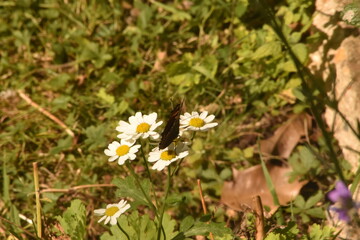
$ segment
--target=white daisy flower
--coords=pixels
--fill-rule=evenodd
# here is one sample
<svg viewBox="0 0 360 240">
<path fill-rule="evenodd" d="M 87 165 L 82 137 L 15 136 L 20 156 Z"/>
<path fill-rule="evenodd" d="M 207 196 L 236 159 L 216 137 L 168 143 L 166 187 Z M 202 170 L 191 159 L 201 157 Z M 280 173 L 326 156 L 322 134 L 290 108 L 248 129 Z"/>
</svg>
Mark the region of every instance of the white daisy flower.
<svg viewBox="0 0 360 240">
<path fill-rule="evenodd" d="M 191 114 L 186 112 L 184 115 L 180 115 L 180 128 L 185 130 L 200 131 L 205 131 L 218 125 L 219 124 L 215 122 L 211 122 L 213 121 L 215 117 L 214 115 L 209 115 L 208 117 L 208 112 L 206 111 L 202 112 L 199 116 L 199 113 L 194 111 Z"/>
<path fill-rule="evenodd" d="M 139 151 L 140 145 L 134 145 L 135 141 L 127 140 L 122 139 L 120 143 L 116 141 L 113 141 L 112 143 L 108 145 L 108 149 L 104 149 L 104 153 L 111 158 L 108 159 L 109 163 L 118 159 L 118 163 L 119 165 L 123 165 L 127 159 L 134 160 L 136 157 L 135 153 Z"/>
<path fill-rule="evenodd" d="M 148 138 L 149 136 L 153 139 L 157 139 L 160 135 L 156 132 L 154 130 L 164 122 L 160 121 L 156 123 L 157 115 L 155 112 L 148 115 L 142 115 L 142 113 L 141 112 L 137 112 L 134 116 L 129 117 L 129 123 L 128 123 L 124 121 L 119 121 L 119 125 L 116 128 L 117 131 L 121 132 L 117 137 L 128 140 L 131 139 L 135 140 L 141 137 L 144 138 Z"/>
<path fill-rule="evenodd" d="M 119 203 L 113 204 L 108 204 L 106 207 L 106 209 L 98 209 L 94 210 L 95 215 L 102 216 L 104 216 L 98 221 L 99 223 L 104 220 L 105 220 L 104 224 L 106 224 L 110 222 L 111 225 L 115 225 L 117 222 L 117 218 L 127 210 L 130 208 L 130 204 L 127 204 L 127 201 L 123 200 L 122 199 Z"/>
<path fill-rule="evenodd" d="M 161 150 L 157 147 L 152 150 L 149 154 L 148 162 L 157 162 L 153 165 L 152 169 L 160 171 L 162 170 L 173 162 L 180 159 L 185 157 L 189 154 L 188 149 L 188 148 L 184 143 L 180 142 L 179 141 L 176 145 L 172 143 L 167 147 Z"/>
</svg>

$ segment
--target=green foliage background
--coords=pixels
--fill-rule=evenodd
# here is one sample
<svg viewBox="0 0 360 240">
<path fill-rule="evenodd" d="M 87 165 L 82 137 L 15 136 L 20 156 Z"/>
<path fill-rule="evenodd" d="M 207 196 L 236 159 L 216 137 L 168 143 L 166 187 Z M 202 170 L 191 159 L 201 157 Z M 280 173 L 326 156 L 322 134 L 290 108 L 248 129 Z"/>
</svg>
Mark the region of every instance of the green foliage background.
<svg viewBox="0 0 360 240">
<path fill-rule="evenodd" d="M 194 139 L 191 156 L 187 158 L 174 182 L 174 187 L 169 198 L 173 201 L 172 215 L 181 220 L 190 214 L 196 217 L 203 215 L 194 178 L 202 178 L 203 188 L 211 203 L 209 207 L 217 221 L 226 221 L 224 209 L 217 207 L 222 183 L 231 177 L 231 167 L 240 168 L 259 163 L 251 148 L 243 149 L 239 127 L 250 122 L 256 122 L 265 116 L 275 119 L 282 118 L 289 112 L 301 112 L 308 108 L 298 90 L 301 84 L 295 65 L 274 30 L 269 26 L 261 5 L 258 1 L 236 0 L 171 1 L 143 1 L 87 0 L 79 1 L 45 0 L 8 0 L 0 2 L 0 60 L 1 124 L 0 141 L 2 161 L 1 167 L 1 214 L 19 226 L 24 224 L 19 218 L 19 212 L 33 220 L 35 210 L 32 163 L 38 162 L 41 187 L 66 189 L 77 185 L 109 183 L 114 179 L 128 175 L 125 169 L 115 164 L 109 164 L 103 151 L 116 135 L 115 128 L 119 120 L 125 120 L 137 111 L 145 113 L 157 112 L 160 119 L 165 119 L 173 106 L 184 98 L 186 111 L 207 110 L 216 116 L 217 128 Z M 91 188 L 81 191 L 73 191 L 66 193 L 42 193 L 42 211 L 46 219 L 46 231 L 51 232 L 56 215 L 66 217 L 65 208 L 69 207 L 71 199 L 81 199 L 86 206 L 87 237 L 97 237 L 103 230 L 93 221 L 92 210 L 117 200 L 114 188 Z M 296 1 L 290 0 L 271 3 L 282 23 L 282 30 L 299 60 L 305 65 L 308 60 L 308 44 L 321 40 L 319 35 L 310 35 L 311 17 L 314 10 L 313 1 L 307 0 Z M 76 134 L 73 139 L 60 126 L 18 97 L 17 90 L 22 90 L 36 103 L 64 122 Z M 19 238 L 19 229 L 14 225 L 5 225 Z M 299 204 L 299 211 L 305 219 L 310 220 Z M 155 174 L 155 181 L 161 182 L 164 176 Z M 300 148 L 300 153 L 293 157 L 293 161 L 303 152 L 312 153 Z M 34 232 L 33 226 L 26 226 L 29 231 Z M 285 93 L 294 92 L 289 99 Z M 139 163 L 139 175 L 143 174 Z M 157 190 L 161 191 L 164 187 L 159 185 Z"/>
</svg>

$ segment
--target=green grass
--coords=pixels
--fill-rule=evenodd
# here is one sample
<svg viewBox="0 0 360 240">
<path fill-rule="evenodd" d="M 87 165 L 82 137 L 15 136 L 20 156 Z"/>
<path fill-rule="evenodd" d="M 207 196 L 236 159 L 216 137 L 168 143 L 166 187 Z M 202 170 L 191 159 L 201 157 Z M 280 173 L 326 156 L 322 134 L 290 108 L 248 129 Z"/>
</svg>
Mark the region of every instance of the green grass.
<svg viewBox="0 0 360 240">
<path fill-rule="evenodd" d="M 40 189 L 69 189 L 77 186 L 105 184 L 130 175 L 126 167 L 109 162 L 103 152 L 107 145 L 117 139 L 115 128 L 120 120 L 127 121 L 128 117 L 140 111 L 146 114 L 157 111 L 159 119 L 166 120 L 174 105 L 183 100 L 186 112 L 206 110 L 215 115 L 219 126 L 207 132 L 197 134 L 192 141 L 190 156 L 183 161 L 177 174 L 173 177 L 164 218 L 169 223 L 165 227 L 189 231 L 192 221 L 198 234 L 206 234 L 206 223 L 210 219 L 200 220 L 203 215 L 196 179 L 201 179 L 208 210 L 212 217 L 214 231 L 218 230 L 215 224 L 228 222 L 235 234 L 238 220 L 233 220 L 225 213 L 226 209 L 219 202 L 223 182 L 231 179 L 231 168 L 242 169 L 260 163 L 260 156 L 253 152 L 257 137 L 243 138 L 245 133 L 239 127 L 265 121 L 278 124 L 261 124 L 246 131 L 266 138 L 293 113 L 306 112 L 314 114 L 317 121 L 314 131 L 320 126 L 323 136 L 309 142 L 310 153 L 317 163 L 316 168 L 308 165 L 308 173 L 294 172 L 298 177 L 318 183 L 322 193 L 326 193 L 339 176 L 351 183 L 353 177 L 334 140 L 320 119 L 327 97 L 321 81 L 317 86 L 303 86 L 309 77 L 303 68 L 308 62 L 309 42 L 314 41 L 309 30 L 314 9 L 313 1 L 285 1 L 268 7 L 275 9 L 276 18 L 268 20 L 264 4 L 243 0 L 167 1 L 114 1 L 10 0 L 0 2 L 0 129 L 1 173 L 0 227 L 7 238 L 11 233 L 22 240 L 36 235 L 36 227 L 19 218 L 19 213 L 31 220 L 36 220 L 36 204 L 34 190 L 33 163 L 37 161 Z M 73 232 L 73 238 L 98 239 L 107 229 L 98 224 L 93 210 L 118 201 L 119 197 L 115 187 L 101 185 L 62 192 L 49 191 L 40 195 L 43 235 L 48 237 L 56 231 L 60 215 L 64 220 L 73 213 L 78 214 L 75 221 L 80 231 Z M 287 230 L 282 231 L 277 228 L 275 216 L 267 220 L 268 229 L 278 229 L 271 234 L 303 235 L 297 230 L 311 228 L 314 235 L 316 230 L 326 235 L 331 230 L 313 225 L 324 222 L 323 216 L 306 215 L 290 221 L 291 203 L 284 211 Z M 131 215 L 119 218 L 122 224 L 142 221 L 151 225 L 159 222 L 147 223 L 155 217 L 152 211 L 140 204 L 133 207 Z M 161 202 L 166 186 L 166 174 L 150 171 L 154 187 Z M 147 174 L 140 156 L 133 169 L 140 178 L 146 178 Z M 78 198 L 86 206 L 81 214 L 74 210 L 79 202 L 70 203 Z M 39 110 L 45 110 L 65 124 L 68 130 Z M 302 147 L 293 152 L 305 164 Z M 324 211 L 327 207 L 324 196 L 318 201 Z M 250 233 L 254 227 L 254 222 L 245 220 Z M 21 92 L 25 93 L 38 107 L 26 101 Z M 145 153 L 154 146 L 145 143 Z M 138 232 L 129 226 L 128 232 Z M 284 95 L 290 92 L 290 99 Z"/>
</svg>

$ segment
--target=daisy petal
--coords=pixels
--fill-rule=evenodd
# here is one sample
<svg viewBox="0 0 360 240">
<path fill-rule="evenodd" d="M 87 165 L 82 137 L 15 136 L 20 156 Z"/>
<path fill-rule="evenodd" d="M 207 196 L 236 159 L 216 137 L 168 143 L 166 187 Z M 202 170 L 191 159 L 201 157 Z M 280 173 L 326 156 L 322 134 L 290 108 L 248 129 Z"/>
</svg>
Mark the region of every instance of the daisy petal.
<svg viewBox="0 0 360 240">
<path fill-rule="evenodd" d="M 205 111 L 201 113 L 199 117 L 202 119 L 205 119 L 208 114 L 208 113 L 209 112 Z"/>
<path fill-rule="evenodd" d="M 98 223 L 102 222 L 103 220 L 107 218 L 107 216 L 104 216 L 98 220 Z"/>
<path fill-rule="evenodd" d="M 109 150 L 110 149 L 105 149 L 104 151 L 105 155 L 109 156 L 113 156 L 114 154 L 114 152 Z"/>
<path fill-rule="evenodd" d="M 104 209 L 98 209 L 94 210 L 94 213 L 97 215 L 103 215 L 104 214 L 106 210 Z"/>
<path fill-rule="evenodd" d="M 204 117 L 204 122 L 208 123 L 214 120 L 215 119 L 215 115 L 211 115 L 207 116 L 205 119 Z"/>
<path fill-rule="evenodd" d="M 111 157 L 107 160 L 110 162 L 114 161 L 120 156 L 116 155 Z"/>
</svg>

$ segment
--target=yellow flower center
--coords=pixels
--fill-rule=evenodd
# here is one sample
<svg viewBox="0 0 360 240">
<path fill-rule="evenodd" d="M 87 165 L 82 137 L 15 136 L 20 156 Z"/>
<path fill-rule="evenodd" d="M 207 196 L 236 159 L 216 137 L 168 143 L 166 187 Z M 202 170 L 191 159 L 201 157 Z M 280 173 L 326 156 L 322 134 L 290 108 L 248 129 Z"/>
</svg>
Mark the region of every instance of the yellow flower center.
<svg viewBox="0 0 360 240">
<path fill-rule="evenodd" d="M 115 213 L 119 211 L 119 208 L 115 206 L 109 208 L 107 208 L 105 212 L 106 217 L 107 216 L 111 216 L 110 217 L 114 215 Z"/>
<path fill-rule="evenodd" d="M 150 127 L 151 126 L 147 123 L 142 123 L 138 125 L 136 131 L 139 133 L 144 133 L 149 131 Z"/>
<path fill-rule="evenodd" d="M 122 156 L 127 154 L 129 151 L 130 147 L 126 145 L 122 145 L 120 146 L 116 149 L 116 153 L 118 156 Z"/>
<path fill-rule="evenodd" d="M 171 150 L 167 150 L 169 151 L 163 151 L 160 156 L 161 159 L 167 161 L 171 160 L 176 157 L 175 151 Z"/>
<path fill-rule="evenodd" d="M 193 118 L 189 121 L 189 125 L 195 127 L 201 127 L 205 125 L 203 124 L 205 124 L 203 119 L 199 118 Z"/>
</svg>

